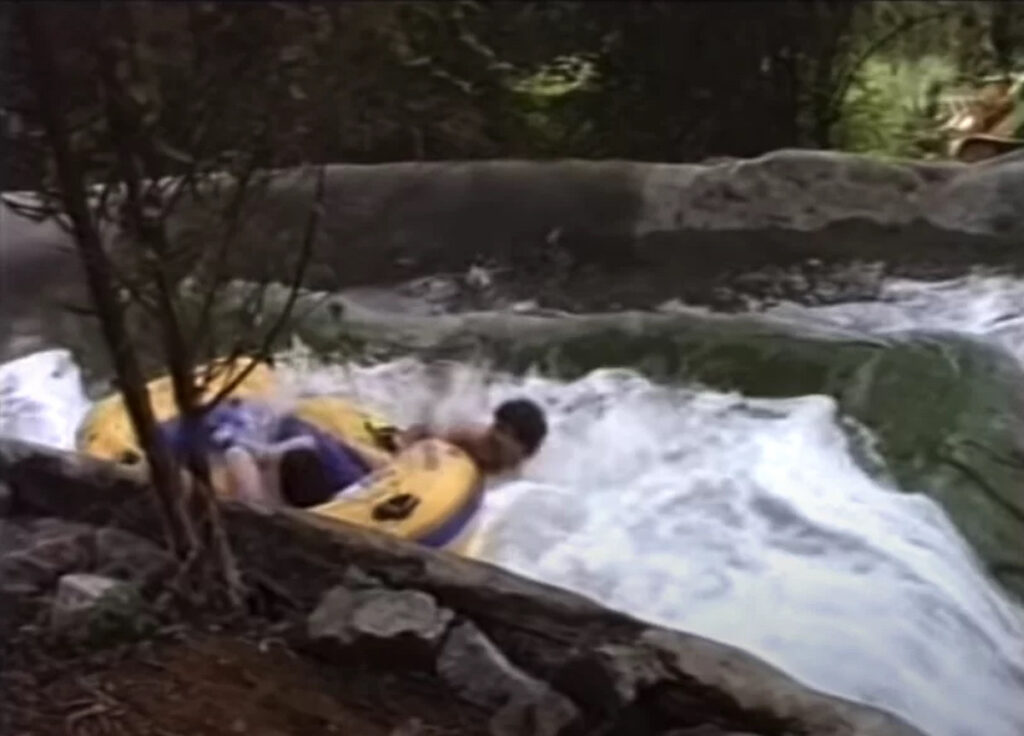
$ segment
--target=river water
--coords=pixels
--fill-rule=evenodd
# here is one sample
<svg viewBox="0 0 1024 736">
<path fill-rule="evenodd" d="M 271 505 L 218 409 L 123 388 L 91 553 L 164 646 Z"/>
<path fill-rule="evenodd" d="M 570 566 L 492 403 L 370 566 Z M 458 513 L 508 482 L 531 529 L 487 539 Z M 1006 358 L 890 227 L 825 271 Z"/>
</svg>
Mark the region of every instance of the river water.
<svg viewBox="0 0 1024 736">
<path fill-rule="evenodd" d="M 399 420 L 486 420 L 488 408 L 507 396 L 528 395 L 545 405 L 553 426 L 548 444 L 519 477 L 495 481 L 486 498 L 477 555 L 524 575 L 575 590 L 640 618 L 740 646 L 814 687 L 892 711 L 932 736 L 1021 736 L 1024 732 L 1024 613 L 991 584 L 943 511 L 924 494 L 895 493 L 866 433 L 844 423 L 831 399 L 819 395 L 766 401 L 690 387 L 658 385 L 629 370 L 603 369 L 570 383 L 533 375 L 513 377 L 471 365 L 427 366 L 410 359 L 369 366 L 324 366 L 299 347 L 282 357 L 281 374 L 296 391 L 345 393 Z M 918 327 L 949 329 L 998 340 L 1024 360 L 1024 281 L 992 276 L 972 276 L 941 283 L 890 281 L 878 302 L 821 307 L 778 305 L 771 313 L 800 322 L 821 322 L 875 332 Z M 66 448 L 73 444 L 73 429 L 87 405 L 78 370 L 65 352 L 50 350 L 0 367 L 3 402 L 0 431 Z"/>
</svg>

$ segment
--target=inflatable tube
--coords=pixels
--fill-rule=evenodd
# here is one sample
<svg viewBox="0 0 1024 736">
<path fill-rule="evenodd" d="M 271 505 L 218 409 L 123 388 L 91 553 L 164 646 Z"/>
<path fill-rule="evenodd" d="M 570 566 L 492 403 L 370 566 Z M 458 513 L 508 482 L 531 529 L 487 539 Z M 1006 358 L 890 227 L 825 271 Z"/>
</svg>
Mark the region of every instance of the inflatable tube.
<svg viewBox="0 0 1024 736">
<path fill-rule="evenodd" d="M 132 426 L 119 393 L 98 402 L 89 410 L 79 426 L 76 436 L 76 447 L 80 452 L 103 459 L 118 462 L 136 460 L 142 456 Z M 275 378 L 270 368 L 262 363 L 254 367 L 246 377 L 231 394 L 241 398 L 257 398 L 270 396 L 276 388 Z M 177 413 L 172 384 L 169 377 L 163 377 L 146 384 L 156 420 L 160 422 L 173 418 Z M 211 398 L 236 376 L 243 366 L 236 365 L 226 368 L 211 381 L 203 398 Z M 196 373 L 201 374 L 206 368 L 199 368 Z"/>
<path fill-rule="evenodd" d="M 481 477 L 473 461 L 460 449 L 443 441 L 432 439 L 416 443 L 395 456 L 392 461 L 373 472 L 333 501 L 310 509 L 315 513 L 349 523 L 372 528 L 435 548 L 458 549 L 468 542 L 470 531 L 482 498 Z"/>
<path fill-rule="evenodd" d="M 302 398 L 298 400 L 292 412 L 298 418 L 315 426 L 343 441 L 365 458 L 373 466 L 389 461 L 392 455 L 381 443 L 381 433 L 396 431 L 394 426 L 382 418 L 356 407 L 351 403 L 338 397 L 328 396 Z"/>
<path fill-rule="evenodd" d="M 386 421 L 338 397 L 324 396 L 299 399 L 292 414 L 349 445 L 376 469 L 333 500 L 306 511 L 340 521 L 374 529 L 425 545 L 465 553 L 473 541 L 477 514 L 482 498 L 482 475 L 465 451 L 438 439 L 423 440 L 396 454 L 388 450 L 381 438 L 395 428 Z M 131 426 L 119 395 L 102 400 L 87 415 L 78 432 L 78 450 L 90 455 L 119 462 L 137 460 L 139 453 Z M 241 383 L 233 395 L 257 399 L 270 396 L 276 386 L 271 369 L 262 367 Z M 175 411 L 170 382 L 164 377 L 147 385 L 158 421 L 172 419 Z M 223 473 L 215 466 L 213 478 L 218 494 L 229 499 L 233 494 Z"/>
<path fill-rule="evenodd" d="M 324 396 L 299 400 L 293 412 L 296 416 L 341 439 L 375 466 L 383 466 L 349 489 L 338 499 L 310 510 L 316 513 L 350 523 L 373 528 L 429 546 L 466 554 L 475 540 L 483 480 L 474 462 L 459 448 L 438 440 L 420 441 L 395 456 L 383 448 L 379 442 L 380 434 L 396 430 L 392 424 L 338 397 Z M 416 499 L 409 515 L 402 519 L 375 519 L 374 509 L 406 496 Z"/>
</svg>

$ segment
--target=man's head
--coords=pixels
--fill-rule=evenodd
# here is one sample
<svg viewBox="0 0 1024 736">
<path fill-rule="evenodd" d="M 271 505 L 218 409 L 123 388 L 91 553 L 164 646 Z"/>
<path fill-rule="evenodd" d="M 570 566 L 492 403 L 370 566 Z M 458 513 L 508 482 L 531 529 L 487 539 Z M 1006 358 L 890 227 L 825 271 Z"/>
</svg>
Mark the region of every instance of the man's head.
<svg viewBox="0 0 1024 736">
<path fill-rule="evenodd" d="M 526 399 L 516 399 L 504 402 L 495 410 L 493 422 L 487 434 L 487 438 L 490 472 L 499 472 L 512 469 L 534 455 L 542 444 L 547 434 L 547 423 L 542 409 L 535 403 Z"/>
</svg>

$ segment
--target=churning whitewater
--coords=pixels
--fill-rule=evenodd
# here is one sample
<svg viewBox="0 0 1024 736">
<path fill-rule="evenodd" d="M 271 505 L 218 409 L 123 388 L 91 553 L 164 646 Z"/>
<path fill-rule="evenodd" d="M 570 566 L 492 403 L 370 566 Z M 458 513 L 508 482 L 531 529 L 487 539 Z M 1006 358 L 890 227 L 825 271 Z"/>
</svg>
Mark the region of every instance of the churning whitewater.
<svg viewBox="0 0 1024 736">
<path fill-rule="evenodd" d="M 549 412 L 552 433 L 543 450 L 519 477 L 495 482 L 486 496 L 477 555 L 524 575 L 574 590 L 635 616 L 742 647 L 816 688 L 888 709 L 933 736 L 1020 736 L 1024 731 L 1024 615 L 983 574 L 974 556 L 939 506 L 922 494 L 894 492 L 867 433 L 838 417 L 833 400 L 816 395 L 784 400 L 757 400 L 690 387 L 662 387 L 629 370 L 602 370 L 570 383 L 537 376 L 511 377 L 470 365 L 428 366 L 411 359 L 370 366 L 324 366 L 298 348 L 282 358 L 280 370 L 289 389 L 303 393 L 340 392 L 403 422 L 431 418 L 442 424 L 468 419 L 481 422 L 500 399 L 523 394 L 536 398 Z M 789 319 L 819 320 L 873 330 L 924 325 L 988 335 L 1023 353 L 1024 323 L 1012 302 L 1024 289 L 1019 281 L 973 278 L 932 285 L 896 281 L 888 287 L 885 302 L 814 309 L 785 306 L 772 310 Z M 0 432 L 63 447 L 72 446 L 74 427 L 87 406 L 78 369 L 64 351 L 50 351 L 0 366 Z"/>
</svg>

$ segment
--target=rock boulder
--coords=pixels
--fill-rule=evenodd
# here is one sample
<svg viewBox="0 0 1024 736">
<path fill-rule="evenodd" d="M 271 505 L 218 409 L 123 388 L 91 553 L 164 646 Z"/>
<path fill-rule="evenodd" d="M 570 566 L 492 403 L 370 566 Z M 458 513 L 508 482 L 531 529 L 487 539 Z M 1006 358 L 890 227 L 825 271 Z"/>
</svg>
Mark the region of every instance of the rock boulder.
<svg viewBox="0 0 1024 736">
<path fill-rule="evenodd" d="M 398 661 L 421 665 L 431 662 L 453 616 L 452 612 L 438 605 L 431 595 L 417 591 L 396 591 L 379 588 L 351 589 L 340 585 L 327 593 L 308 619 L 308 635 L 314 644 L 328 646 L 342 652 L 344 656 L 358 656 L 392 663 Z"/>
<path fill-rule="evenodd" d="M 1024 163 L 1012 158 L 981 167 L 889 161 L 839 153 L 786 150 L 751 159 L 704 164 L 653 164 L 612 161 L 482 161 L 328 166 L 326 177 L 326 207 L 306 285 L 325 290 L 397 283 L 447 272 L 466 272 L 482 263 L 506 271 L 526 291 L 577 294 L 582 300 L 609 308 L 626 294 L 643 292 L 660 301 L 701 292 L 701 284 L 745 270 L 806 259 L 882 261 L 910 268 L 961 267 L 974 262 L 1022 265 L 1019 241 L 1024 225 L 1017 207 L 1024 184 Z M 81 273 L 66 234 L 49 223 L 35 224 L 1 205 L 0 243 L 7 281 L 4 330 L 0 334 L 0 361 L 52 344 L 78 344 L 91 324 L 61 306 L 85 304 Z M 235 278 L 282 280 L 294 261 L 314 187 L 310 172 L 290 171 L 276 174 L 265 191 L 250 203 L 229 273 Z M 172 236 L 185 252 L 200 253 L 215 225 L 200 205 L 186 198 L 171 221 Z"/>
<path fill-rule="evenodd" d="M 570 732 L 568 701 L 576 698 L 559 676 L 573 662 L 594 655 L 599 662 L 620 653 L 628 665 L 611 679 L 621 707 L 595 709 L 582 697 L 572 704 L 581 714 L 573 723 L 605 733 L 656 736 L 673 729 L 713 726 L 726 733 L 747 731 L 758 734 L 813 733 L 817 736 L 911 736 L 920 733 L 894 716 L 810 689 L 743 652 L 697 636 L 657 629 L 574 594 L 534 582 L 481 563 L 440 553 L 391 537 L 297 511 L 263 516 L 236 506 L 224 506 L 224 519 L 244 572 L 273 582 L 296 605 L 318 608 L 321 632 L 340 630 L 342 641 L 379 639 L 383 633 L 398 639 L 413 631 L 414 648 L 436 640 L 443 652 L 450 642 L 440 636 L 451 624 L 441 610 L 451 610 L 465 639 L 434 672 L 447 672 L 454 692 L 461 688 L 483 703 L 499 704 L 502 692 L 519 691 L 492 714 L 491 732 L 501 734 Z M 117 525 L 158 540 L 163 530 L 147 490 L 133 473 L 117 471 L 95 461 L 0 439 L 0 481 L 10 482 L 17 514 L 60 514 L 72 520 Z M 378 623 L 359 618 L 357 611 L 396 610 L 417 611 L 414 624 Z M 338 619 L 328 616 L 321 600 L 353 568 L 362 570 L 351 589 L 335 593 Z M 645 662 L 642 678 L 631 678 L 629 662 Z M 481 688 L 468 672 L 481 669 L 489 685 Z M 368 586 L 375 579 L 387 589 Z M 358 620 L 359 632 L 347 631 Z M 432 661 L 441 662 L 435 648 Z"/>
</svg>

